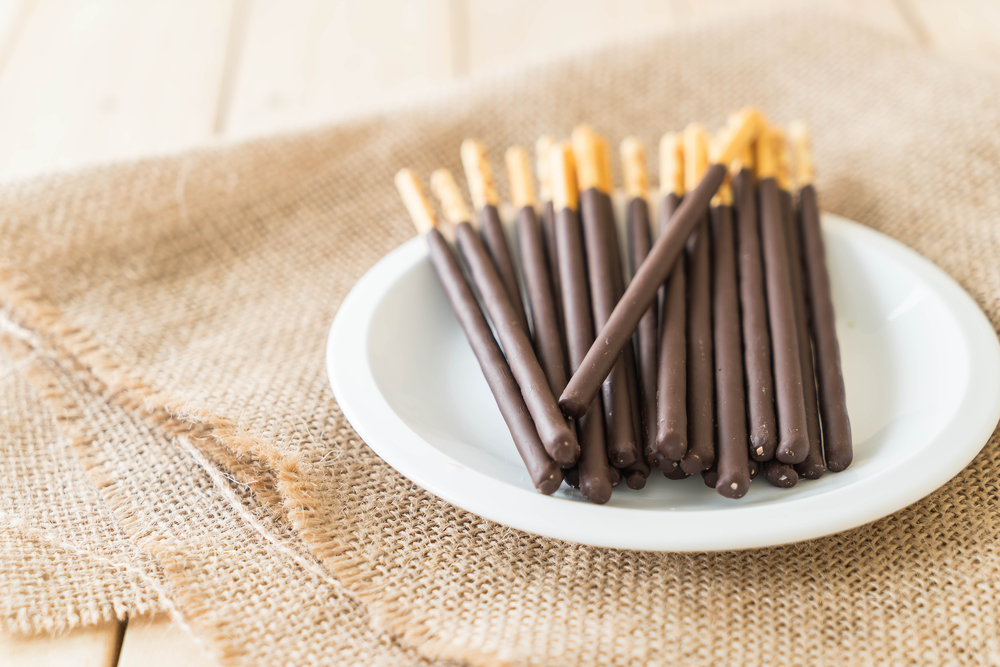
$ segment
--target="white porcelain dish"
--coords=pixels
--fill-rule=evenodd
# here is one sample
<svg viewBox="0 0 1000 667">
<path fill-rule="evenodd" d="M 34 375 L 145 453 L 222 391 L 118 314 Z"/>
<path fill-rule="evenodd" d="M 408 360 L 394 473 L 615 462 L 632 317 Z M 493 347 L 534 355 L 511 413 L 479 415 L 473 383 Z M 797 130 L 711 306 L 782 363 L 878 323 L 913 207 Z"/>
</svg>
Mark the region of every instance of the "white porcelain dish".
<svg viewBox="0 0 1000 667">
<path fill-rule="evenodd" d="M 765 547 L 815 538 L 869 523 L 919 500 L 952 478 L 980 451 L 1000 419 L 1000 344 L 987 319 L 968 294 L 932 263 L 901 244 L 862 225 L 825 214 L 824 227 L 855 447 L 854 461 L 850 469 L 780 491 L 759 478 L 741 501 L 726 500 L 704 485 L 699 475 L 676 483 L 655 472 L 641 492 L 618 486 L 607 506 L 593 506 L 566 485 L 551 498 L 534 491 L 486 383 L 431 267 L 423 238 L 414 238 L 387 255 L 356 284 L 338 311 L 328 340 L 327 363 L 334 394 L 349 421 L 369 446 L 398 471 L 428 491 L 477 515 L 532 533 L 589 545 L 636 550 L 709 551 Z"/>
</svg>

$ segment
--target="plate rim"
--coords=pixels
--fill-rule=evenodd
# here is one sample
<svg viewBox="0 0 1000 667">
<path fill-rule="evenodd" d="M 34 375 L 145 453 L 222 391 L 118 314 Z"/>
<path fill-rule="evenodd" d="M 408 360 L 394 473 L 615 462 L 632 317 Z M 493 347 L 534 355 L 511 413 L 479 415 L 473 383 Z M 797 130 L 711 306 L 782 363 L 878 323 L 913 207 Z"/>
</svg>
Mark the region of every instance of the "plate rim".
<svg viewBox="0 0 1000 667">
<path fill-rule="evenodd" d="M 352 288 L 337 311 L 327 339 L 326 360 L 328 378 L 341 411 L 364 442 L 397 471 L 428 492 L 460 508 L 503 525 L 551 538 L 598 547 L 646 551 L 705 552 L 764 548 L 815 539 L 848 530 L 888 516 L 934 492 L 963 470 L 983 448 L 1000 420 L 1000 342 L 990 322 L 971 296 L 941 268 L 904 244 L 869 227 L 834 214 L 823 213 L 823 229 L 841 227 L 865 237 L 922 278 L 943 301 L 966 340 L 975 363 L 970 364 L 965 396 L 950 420 L 927 446 L 947 436 L 950 456 L 932 466 L 920 465 L 919 457 L 841 487 L 780 503 L 715 509 L 656 511 L 570 502 L 517 487 L 463 465 L 422 438 L 397 415 L 379 389 L 367 360 L 368 326 L 384 296 L 400 277 L 428 255 L 425 242 L 418 236 L 403 243 L 374 264 Z M 876 502 L 856 488 L 873 486 L 889 475 L 905 475 L 910 483 L 901 488 L 891 483 Z M 703 530 L 708 515 L 732 530 Z M 746 529 L 768 518 L 769 531 Z M 784 521 L 772 521 L 779 514 Z"/>
</svg>

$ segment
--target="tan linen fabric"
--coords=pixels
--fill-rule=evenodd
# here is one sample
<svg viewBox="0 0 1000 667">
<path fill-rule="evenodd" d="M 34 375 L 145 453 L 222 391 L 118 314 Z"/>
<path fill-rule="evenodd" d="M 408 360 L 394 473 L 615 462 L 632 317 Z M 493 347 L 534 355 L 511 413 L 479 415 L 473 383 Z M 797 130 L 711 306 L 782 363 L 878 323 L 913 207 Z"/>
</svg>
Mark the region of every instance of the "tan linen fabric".
<svg viewBox="0 0 1000 667">
<path fill-rule="evenodd" d="M 816 15 L 785 15 L 700 28 L 465 86 L 432 104 L 308 134 L 31 182 L 3 190 L 1 303 L 10 318 L 67 354 L 129 405 L 191 425 L 212 443 L 271 468 L 286 516 L 312 551 L 367 611 L 368 617 L 403 647 L 472 664 L 602 665 L 607 664 L 993 664 L 1000 660 L 998 438 L 954 481 L 910 508 L 860 529 L 804 544 L 738 553 L 650 554 L 588 548 L 521 533 L 465 513 L 421 491 L 375 456 L 343 420 L 327 384 L 322 353 L 329 324 L 351 285 L 383 254 L 413 234 L 391 182 L 394 171 L 408 165 L 425 175 L 437 165 L 459 170 L 458 147 L 463 136 L 480 136 L 496 158 L 509 143 L 529 143 L 542 132 L 566 135 L 576 122 L 591 121 L 614 142 L 635 133 L 652 146 L 661 133 L 696 119 L 715 127 L 734 109 L 751 102 L 782 123 L 801 116 L 814 128 L 821 205 L 896 237 L 936 262 L 972 293 L 996 326 L 1000 321 L 1000 233 L 995 218 L 1000 202 L 999 77 L 956 68 L 897 40 L 841 21 Z M 291 662 L 316 630 L 305 624 L 288 627 L 281 621 L 305 601 L 277 599 L 258 611 Z M 178 533 L 168 552 L 202 569 L 225 565 L 233 555 L 205 553 Z M 116 507 L 134 503 L 140 490 L 125 482 L 107 490 Z M 126 438 L 120 460 L 143 460 L 149 452 Z M 207 595 L 226 600 L 225 577 L 203 582 Z M 168 503 L 177 499 L 191 470 L 180 468 L 178 489 L 158 487 Z M 279 581 L 278 573 L 262 572 L 259 582 Z"/>
</svg>

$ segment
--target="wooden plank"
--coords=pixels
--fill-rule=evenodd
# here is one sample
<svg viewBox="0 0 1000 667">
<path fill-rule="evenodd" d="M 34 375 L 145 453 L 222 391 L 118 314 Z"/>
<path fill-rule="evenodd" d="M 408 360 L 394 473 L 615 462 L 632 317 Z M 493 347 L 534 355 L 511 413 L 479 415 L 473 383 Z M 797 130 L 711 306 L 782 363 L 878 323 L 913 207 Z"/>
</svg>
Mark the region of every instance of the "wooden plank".
<svg viewBox="0 0 1000 667">
<path fill-rule="evenodd" d="M 117 659 L 124 626 L 118 623 L 78 629 L 58 638 L 45 637 L 23 638 L 0 633 L 0 667 L 114 667 Z"/>
<path fill-rule="evenodd" d="M 0 0 L 0 72 L 2 72 L 9 57 L 18 35 L 23 27 L 33 8 L 33 3 L 29 0 Z"/>
<path fill-rule="evenodd" d="M 129 621 L 118 661 L 118 667 L 172 667 L 178 665 L 189 667 L 217 667 L 218 663 L 180 627 L 176 625 L 165 615 L 138 617 Z"/>
<path fill-rule="evenodd" d="M 0 75 L 0 178 L 8 178 L 95 162 L 177 150 L 203 141 L 212 134 L 234 0 L 172 0 L 168 2 L 135 2 L 131 0 L 37 0 Z"/>
<path fill-rule="evenodd" d="M 838 2 L 828 2 L 824 0 L 756 0 L 750 3 L 743 0 L 676 0 L 679 14 L 686 20 L 706 20 L 724 18 L 734 18 L 771 11 L 802 9 L 807 7 L 818 8 L 835 15 L 839 15 L 894 35 L 916 42 L 917 38 L 908 22 L 901 14 L 893 0 L 838 0 Z"/>
<path fill-rule="evenodd" d="M 993 67 L 1000 65 L 1000 2 L 996 0 L 900 0 L 903 10 L 907 12 L 925 34 L 929 45 L 940 52 L 969 64 Z"/>
<path fill-rule="evenodd" d="M 363 2 L 331 2 L 324 0 L 252 0 L 229 113 L 221 124 L 227 137 L 241 137 L 317 124 L 358 113 L 418 93 L 431 84 L 447 81 L 464 66 L 453 46 L 452 1 L 432 0 L 416 3 L 393 0 L 367 0 Z"/>
<path fill-rule="evenodd" d="M 542 2 L 535 0 L 468 0 L 467 14 L 469 25 L 468 47 L 470 72 L 509 67 L 520 63 L 538 60 L 582 50 L 614 41 L 664 29 L 677 23 L 678 14 L 673 2 L 665 0 L 622 0 L 614 2 L 603 0 L 553 0 Z"/>
</svg>

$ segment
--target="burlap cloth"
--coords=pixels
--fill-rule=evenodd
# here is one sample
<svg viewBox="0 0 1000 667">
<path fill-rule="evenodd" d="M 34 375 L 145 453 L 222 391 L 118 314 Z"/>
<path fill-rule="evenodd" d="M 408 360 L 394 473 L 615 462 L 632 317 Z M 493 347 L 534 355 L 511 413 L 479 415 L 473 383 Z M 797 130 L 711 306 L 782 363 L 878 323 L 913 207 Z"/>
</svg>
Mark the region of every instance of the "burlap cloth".
<svg viewBox="0 0 1000 667">
<path fill-rule="evenodd" d="M 459 170 L 458 145 L 465 136 L 480 136 L 494 152 L 589 120 L 616 142 L 632 132 L 652 146 L 662 132 L 696 119 L 716 127 L 729 111 L 753 102 L 779 122 L 802 116 L 813 126 L 822 206 L 898 238 L 934 261 L 969 290 L 996 326 L 1000 321 L 1000 181 L 1000 76 L 949 65 L 902 42 L 835 19 L 787 15 L 702 28 L 456 88 L 439 101 L 304 135 L 30 182 L 2 190 L 0 301 L 10 326 L 29 333 L 11 345 L 49 404 L 59 406 L 61 427 L 125 536 L 165 594 L 133 594 L 171 604 L 213 650 L 233 662 L 265 664 L 456 661 L 468 664 L 997 664 L 1000 660 L 1000 475 L 996 434 L 967 470 L 930 497 L 881 521 L 840 535 L 775 549 L 711 554 L 651 554 L 589 548 L 525 534 L 470 515 L 424 492 L 383 463 L 354 433 L 337 408 L 326 379 L 323 353 L 328 326 L 347 291 L 374 262 L 413 233 L 393 186 L 392 174 L 404 164 L 426 174 L 437 165 Z M 122 599 L 132 580 L 125 569 L 94 576 Z M 34 559 L 43 549 L 24 537 L 4 558 Z M 41 581 L 30 614 L 44 615 L 52 594 Z"/>
</svg>

